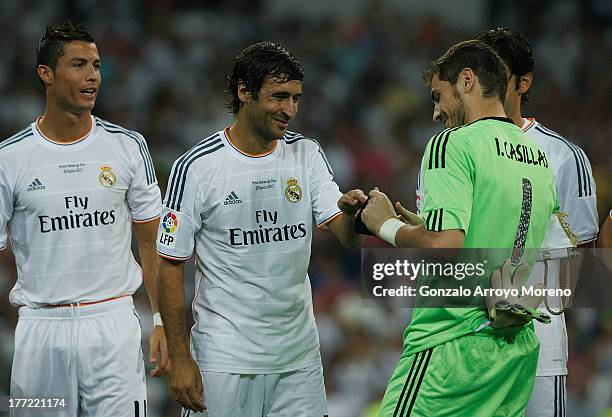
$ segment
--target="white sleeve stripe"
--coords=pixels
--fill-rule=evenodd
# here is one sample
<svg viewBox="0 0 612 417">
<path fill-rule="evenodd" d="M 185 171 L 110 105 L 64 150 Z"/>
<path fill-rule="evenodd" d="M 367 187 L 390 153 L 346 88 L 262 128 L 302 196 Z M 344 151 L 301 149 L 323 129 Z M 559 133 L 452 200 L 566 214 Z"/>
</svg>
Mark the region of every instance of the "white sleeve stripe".
<svg viewBox="0 0 612 417">
<path fill-rule="evenodd" d="M 318 223 L 317 227 L 321 227 L 322 226 L 326 223 L 333 219 L 335 217 L 342 213 L 340 210 L 336 212 L 335 212 L 319 223 Z"/>
<path fill-rule="evenodd" d="M 179 257 L 168 255 L 157 250 L 158 255 L 164 258 L 172 260 L 178 260 L 180 261 L 189 259 L 192 256 L 190 255 L 186 257 Z"/>
<path fill-rule="evenodd" d="M 140 153 L 143 159 L 147 180 L 147 185 L 155 184 L 156 180 L 152 160 L 145 141 L 134 132 L 129 131 L 117 125 L 105 122 L 98 118 L 96 118 L 96 124 L 109 133 L 122 133 L 136 142 L 139 148 Z"/>
<path fill-rule="evenodd" d="M 549 130 L 538 124 L 535 129 L 544 135 L 558 139 L 564 142 L 571 150 L 575 160 L 576 164 L 578 183 L 579 197 L 588 196 L 592 195 L 592 190 L 590 182 L 582 153 L 580 149 L 559 135 Z"/>
<path fill-rule="evenodd" d="M 132 219 L 132 222 L 137 223 L 147 223 L 155 220 L 160 218 L 160 215 L 155 215 L 155 216 L 145 219 L 140 220 L 138 219 Z"/>
<path fill-rule="evenodd" d="M 217 134 L 216 136 L 198 146 L 195 147 L 184 155 L 176 162 L 173 174 L 171 179 L 166 206 L 173 210 L 180 211 L 188 171 L 191 164 L 203 156 L 214 152 L 226 146 L 222 142 L 220 136 Z"/>
</svg>

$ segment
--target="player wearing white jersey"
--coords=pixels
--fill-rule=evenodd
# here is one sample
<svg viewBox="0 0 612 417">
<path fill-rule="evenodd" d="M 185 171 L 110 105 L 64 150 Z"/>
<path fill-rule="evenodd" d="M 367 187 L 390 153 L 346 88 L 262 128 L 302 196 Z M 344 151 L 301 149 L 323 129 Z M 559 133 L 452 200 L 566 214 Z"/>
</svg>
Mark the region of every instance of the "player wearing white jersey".
<svg viewBox="0 0 612 417">
<path fill-rule="evenodd" d="M 185 414 L 206 409 L 209 417 L 309 416 L 322 417 L 327 413 L 318 337 L 313 314 L 310 283 L 307 273 L 310 255 L 313 226 L 330 230 L 348 247 L 358 247 L 362 239 L 353 231 L 356 208 L 367 199 L 362 191 L 354 190 L 342 195 L 333 179 L 333 173 L 318 142 L 287 130 L 289 121 L 296 115 L 302 90 L 303 70 L 297 59 L 282 47 L 267 41 L 247 47 L 237 56 L 228 84 L 232 110 L 236 117 L 232 126 L 207 137 L 178 159 L 174 164 L 164 202 L 157 244 L 158 252 L 163 258 L 160 265 L 160 308 L 165 325 L 171 362 L 170 384 L 174 398 L 184 406 Z M 196 323 L 191 332 L 191 357 L 184 325 L 183 265 L 195 248 L 197 262 L 196 289 L 193 310 Z"/>
<path fill-rule="evenodd" d="M 595 185 L 589 160 L 580 148 L 553 131 L 543 126 L 532 118 L 523 118 L 521 114 L 521 104 L 529 101 L 529 91 L 532 83 L 534 59 L 531 47 L 524 37 L 510 29 L 496 29 L 480 33 L 477 38 L 491 45 L 498 53 L 504 62 L 510 75 L 504 107 L 507 114 L 517 125 L 545 151 L 553 171 L 561 209 L 575 238 L 573 244 L 581 246 L 592 244 L 598 233 L 598 223 L 596 206 Z M 567 334 L 564 315 L 551 315 L 552 321 L 549 325 L 534 323 L 536 332 L 541 344 L 536 379 L 532 396 L 526 411 L 526 417 L 552 417 L 565 416 L 566 407 L 565 378 L 567 374 Z M 561 262 L 568 256 L 567 247 L 560 239 L 547 235 L 544 246 L 550 249 L 545 252 L 544 257 L 548 258 L 548 288 L 559 288 Z M 544 262 L 537 262 L 534 267 L 529 280 L 531 284 L 544 282 Z M 561 307 L 559 299 L 551 299 L 549 304 L 553 311 Z"/>
<path fill-rule="evenodd" d="M 154 241 L 160 212 L 160 195 L 147 145 L 142 136 L 91 115 L 100 83 L 100 59 L 93 38 L 80 24 L 66 22 L 47 28 L 37 49 L 38 73 L 46 92 L 45 114 L 18 133 L 0 143 L 0 247 L 6 247 L 10 240 L 18 271 L 17 281 L 10 293 L 10 302 L 19 308 L 19 319 L 15 334 L 15 351 L 11 379 L 11 397 L 15 399 L 29 397 L 62 399 L 61 406 L 47 410 L 12 408 L 13 416 L 45 415 L 73 417 L 77 415 L 100 416 L 146 416 L 146 390 L 139 321 L 131 297 L 144 279 L 153 312 L 157 310 L 155 281 L 157 264 Z M 166 365 L 165 338 L 162 326 L 156 326 L 151 337 L 151 350 L 154 357 L 162 350 L 163 361 L 153 374 L 162 373 Z M 138 239 L 143 271 L 131 255 L 132 222 Z"/>
</svg>

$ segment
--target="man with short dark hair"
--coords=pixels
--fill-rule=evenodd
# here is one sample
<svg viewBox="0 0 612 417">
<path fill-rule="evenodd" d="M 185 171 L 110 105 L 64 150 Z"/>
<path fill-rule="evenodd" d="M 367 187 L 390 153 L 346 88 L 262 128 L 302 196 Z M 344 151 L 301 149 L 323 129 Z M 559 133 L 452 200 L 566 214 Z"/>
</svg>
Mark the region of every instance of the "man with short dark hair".
<svg viewBox="0 0 612 417">
<path fill-rule="evenodd" d="M 479 41 L 465 41 L 453 46 L 425 71 L 424 78 L 430 86 L 434 107 L 433 120 L 442 122 L 446 128 L 429 141 L 422 160 L 417 197 L 420 219 L 397 203 L 395 209 L 385 194 L 376 190 L 369 192 L 370 200 L 363 210 L 362 219 L 370 231 L 395 246 L 409 248 L 501 248 L 488 257 L 487 272 L 499 266 L 504 258 L 510 258 L 515 267 L 525 261 L 526 250 L 539 247 L 552 214 L 558 207 L 552 175 L 545 156 L 506 116 L 503 108 L 507 79 L 501 60 L 491 47 Z M 531 392 L 538 353 L 538 341 L 528 320 L 501 328 L 503 324 L 483 307 L 425 307 L 414 308 L 412 319 L 404 334 L 404 352 L 389 383 L 382 403 L 380 416 L 474 417 L 517 416 L 523 413 Z M 396 218 L 396 214 L 402 215 L 406 223 Z M 522 156 L 527 153 L 533 156 L 528 159 Z"/>
<path fill-rule="evenodd" d="M 533 118 L 522 118 L 522 105 L 530 101 L 529 92 L 532 84 L 534 62 L 533 51 L 527 40 L 517 32 L 511 29 L 500 28 L 479 33 L 476 38 L 492 46 L 501 57 L 509 74 L 508 87 L 504 102 L 504 108 L 508 117 L 544 150 L 552 168 L 566 229 L 571 235 L 576 246 L 593 245 L 598 233 L 598 222 L 594 179 L 589 161 L 582 149 L 541 124 Z M 564 314 L 551 314 L 552 322 L 547 324 L 534 323 L 536 334 L 541 343 L 534 390 L 526 412 L 526 417 L 553 417 L 563 415 L 566 408 L 567 338 Z M 567 243 L 555 236 L 565 237 L 552 231 L 546 235 L 542 256 L 546 260 L 536 263 L 530 277 L 533 283 L 546 283 L 549 289 L 561 288 L 561 273 L 568 256 Z M 559 297 L 551 298 L 549 302 L 556 312 L 562 309 Z"/>
<path fill-rule="evenodd" d="M 11 379 L 11 398 L 47 398 L 58 402 L 45 403 L 46 408 L 11 408 L 13 416 L 45 415 L 73 417 L 77 415 L 97 416 L 142 417 L 146 415 L 146 391 L 140 323 L 131 297 L 144 280 L 152 311 L 157 312 L 155 239 L 160 210 L 160 194 L 146 143 L 141 135 L 92 116 L 101 80 L 98 50 L 93 38 L 82 25 L 70 22 L 47 27 L 37 48 L 37 73 L 45 89 L 46 101 L 45 112 L 33 123 L 0 144 L 0 248 L 11 242 L 19 275 L 10 295 L 11 304 L 19 307 L 19 320 L 15 333 L 15 351 Z M 158 319 L 150 339 L 152 360 L 161 360 L 153 375 L 163 374 L 167 363 L 164 332 Z M 131 251 L 132 226 L 138 239 L 142 270 L 133 257 Z"/>
<path fill-rule="evenodd" d="M 170 383 L 173 397 L 189 412 L 208 410 L 208 417 L 327 416 L 327 409 L 318 339 L 312 308 L 311 290 L 307 273 L 314 220 L 317 228 L 330 230 L 345 246 L 356 248 L 362 241 L 354 231 L 354 213 L 366 197 L 362 191 L 354 190 L 342 195 L 333 179 L 333 173 L 319 144 L 301 134 L 287 131 L 288 125 L 297 114 L 304 75 L 300 62 L 282 46 L 269 42 L 261 42 L 250 46 L 240 52 L 228 77 L 229 107 L 236 117 L 233 124 L 201 141 L 174 163 L 164 203 L 157 247 L 161 260 L 159 277 L 160 307 L 165 326 L 171 362 Z M 191 332 L 191 353 L 185 327 L 183 280 L 185 260 L 192 256 L 194 245 L 197 258 L 196 291 L 193 308 L 196 323 Z"/>
</svg>

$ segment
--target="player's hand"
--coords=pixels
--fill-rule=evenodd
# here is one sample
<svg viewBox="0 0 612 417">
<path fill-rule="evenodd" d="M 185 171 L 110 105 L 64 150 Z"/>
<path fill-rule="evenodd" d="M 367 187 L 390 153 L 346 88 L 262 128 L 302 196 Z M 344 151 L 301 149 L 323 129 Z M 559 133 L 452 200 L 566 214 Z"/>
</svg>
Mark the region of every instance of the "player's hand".
<svg viewBox="0 0 612 417">
<path fill-rule="evenodd" d="M 485 297 L 488 313 L 494 328 L 501 328 L 513 326 L 523 325 L 534 319 L 544 323 L 550 323 L 550 317 L 544 313 L 540 312 L 537 308 L 543 300 L 543 296 L 529 295 L 521 296 L 521 291 L 522 285 L 529 271 L 528 265 L 524 264 L 520 264 L 512 275 L 512 266 L 510 261 L 506 260 L 500 269 L 494 271 L 491 277 L 491 289 L 514 291 L 514 295 L 510 294 L 507 296 L 494 294 Z M 538 284 L 533 289 L 544 289 L 544 285 Z"/>
<path fill-rule="evenodd" d="M 164 374 L 168 371 L 170 363 L 169 362 L 167 344 L 163 326 L 154 326 L 153 330 L 150 337 L 150 363 L 157 363 L 156 367 L 148 374 L 152 377 L 157 377 Z"/>
<path fill-rule="evenodd" d="M 347 192 L 340 197 L 337 204 L 342 212 L 349 216 L 354 216 L 357 212 L 363 205 L 367 199 L 367 197 L 363 191 L 359 189 L 355 189 Z"/>
<path fill-rule="evenodd" d="M 169 381 L 172 398 L 183 406 L 183 408 L 198 412 L 206 411 L 202 379 L 198 365 L 190 355 L 182 355 L 172 359 L 172 365 L 169 371 Z"/>
<path fill-rule="evenodd" d="M 393 217 L 397 217 L 392 204 L 387 196 L 376 188 L 368 193 L 370 198 L 367 204 L 361 213 L 361 217 L 364 223 L 371 232 L 378 236 L 380 227 L 386 220 Z"/>
<path fill-rule="evenodd" d="M 424 224 L 423 219 L 419 216 L 417 214 L 413 213 L 402 206 L 400 202 L 395 202 L 395 212 L 399 215 L 399 219 L 408 225 L 417 226 Z"/>
</svg>

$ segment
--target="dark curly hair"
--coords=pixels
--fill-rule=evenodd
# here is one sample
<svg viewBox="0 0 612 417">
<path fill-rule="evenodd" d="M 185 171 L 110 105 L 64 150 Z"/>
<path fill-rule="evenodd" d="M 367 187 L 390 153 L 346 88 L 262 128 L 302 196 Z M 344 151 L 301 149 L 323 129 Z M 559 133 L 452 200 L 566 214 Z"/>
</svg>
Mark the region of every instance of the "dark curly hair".
<svg viewBox="0 0 612 417">
<path fill-rule="evenodd" d="M 282 46 L 271 42 L 261 42 L 249 46 L 240 52 L 235 59 L 232 71 L 227 78 L 227 92 L 229 96 L 229 102 L 227 106 L 233 114 L 237 114 L 243 105 L 238 96 L 238 81 L 244 82 L 249 92 L 257 99 L 258 93 L 267 77 L 271 77 L 281 83 L 294 80 L 303 81 L 304 77 L 304 72 L 299 60 Z"/>
<path fill-rule="evenodd" d="M 533 50 L 527 40 L 520 34 L 513 29 L 505 28 L 497 28 L 479 33 L 475 38 L 486 43 L 494 48 L 505 64 L 509 67 L 511 74 L 516 76 L 516 88 L 518 88 L 520 77 L 528 73 L 533 73 L 534 61 Z M 521 103 L 528 103 L 531 99 L 528 91 L 521 95 Z"/>
<path fill-rule="evenodd" d="M 477 40 L 467 40 L 459 43 L 453 46 L 439 58 L 431 63 L 429 67 L 423 72 L 423 79 L 426 84 L 430 84 L 433 76 L 437 74 L 440 80 L 447 81 L 454 84 L 457 80 L 461 71 L 465 68 L 471 68 L 478 78 L 484 97 L 498 97 L 503 104 L 507 87 L 507 74 L 501 59 L 492 47 L 481 41 Z"/>
</svg>

